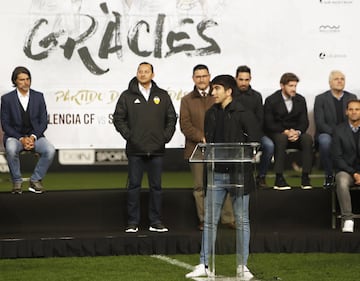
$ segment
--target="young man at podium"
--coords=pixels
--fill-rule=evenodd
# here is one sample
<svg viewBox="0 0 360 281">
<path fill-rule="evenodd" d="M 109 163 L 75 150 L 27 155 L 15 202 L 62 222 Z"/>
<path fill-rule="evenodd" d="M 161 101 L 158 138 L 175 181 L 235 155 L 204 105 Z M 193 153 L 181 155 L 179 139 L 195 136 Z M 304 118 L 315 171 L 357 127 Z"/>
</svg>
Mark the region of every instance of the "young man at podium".
<svg viewBox="0 0 360 281">
<path fill-rule="evenodd" d="M 214 273 L 209 270 L 209 258 L 212 251 L 211 247 L 216 239 L 216 231 L 224 199 L 227 193 L 231 195 L 236 222 L 238 240 L 243 243 L 240 245 L 242 258 L 240 263 L 237 264 L 237 275 L 243 280 L 249 280 L 254 277 L 247 267 L 247 261 L 249 253 L 250 232 L 249 219 L 249 193 L 255 186 L 252 167 L 252 163 L 247 163 L 243 171 L 243 186 L 240 196 L 238 192 L 234 191 L 234 187 L 230 187 L 231 179 L 240 175 L 236 174 L 237 169 L 234 169 L 234 164 L 224 163 L 216 163 L 213 176 L 214 187 L 207 189 L 205 200 L 205 218 L 200 257 L 200 264 L 196 266 L 192 272 L 186 274 L 186 278 L 203 277 L 210 276 Z M 261 137 L 261 130 L 254 114 L 243 107 L 237 100 L 233 100 L 232 96 L 237 90 L 236 80 L 230 75 L 220 75 L 215 77 L 212 81 L 213 88 L 212 93 L 216 103 L 206 112 L 204 128 L 205 132 L 206 143 L 240 143 L 259 142 Z"/>
</svg>

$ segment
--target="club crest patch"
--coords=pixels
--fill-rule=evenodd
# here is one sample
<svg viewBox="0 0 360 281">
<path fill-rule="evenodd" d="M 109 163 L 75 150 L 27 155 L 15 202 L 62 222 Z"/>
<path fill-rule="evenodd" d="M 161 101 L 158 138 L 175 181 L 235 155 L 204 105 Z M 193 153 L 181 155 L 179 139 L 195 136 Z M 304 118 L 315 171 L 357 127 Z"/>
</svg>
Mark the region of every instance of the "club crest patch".
<svg viewBox="0 0 360 281">
<path fill-rule="evenodd" d="M 160 102 L 160 98 L 157 96 L 156 95 L 153 99 L 153 101 L 155 104 L 159 104 Z"/>
</svg>

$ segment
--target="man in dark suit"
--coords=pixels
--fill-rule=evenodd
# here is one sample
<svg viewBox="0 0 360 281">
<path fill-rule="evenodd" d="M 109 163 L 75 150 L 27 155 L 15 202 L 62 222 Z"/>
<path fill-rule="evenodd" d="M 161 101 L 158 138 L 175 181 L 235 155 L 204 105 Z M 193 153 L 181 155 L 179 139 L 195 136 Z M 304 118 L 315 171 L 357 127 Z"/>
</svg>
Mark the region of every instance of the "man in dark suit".
<svg viewBox="0 0 360 281">
<path fill-rule="evenodd" d="M 328 188 L 332 187 L 334 179 L 333 174 L 333 167 L 331 159 L 331 150 L 330 152 L 332 138 L 335 127 L 345 121 L 347 118 L 345 114 L 347 102 L 358 98 L 355 95 L 344 90 L 345 84 L 345 76 L 341 71 L 333 70 L 329 76 L 329 80 L 330 90 L 316 96 L 314 106 L 314 116 L 316 128 L 315 140 L 318 145 L 319 149 L 321 163 L 324 170 L 325 176 L 323 187 Z"/>
<path fill-rule="evenodd" d="M 266 98 L 264 108 L 265 133 L 273 140 L 275 146 L 274 161 L 274 170 L 276 174 L 274 189 L 281 190 L 292 189 L 285 180 L 283 174 L 285 164 L 286 148 L 296 148 L 302 150 L 302 161 L 303 169 L 301 181 L 301 187 L 304 189 L 312 189 L 309 176 L 312 166 L 312 148 L 313 144 L 312 137 L 306 133 L 309 124 L 307 108 L 305 98 L 296 92 L 296 88 L 299 81 L 298 77 L 292 73 L 284 73 L 280 80 L 280 87 L 282 88 Z"/>
<path fill-rule="evenodd" d="M 333 130 L 332 151 L 332 155 L 335 171 L 336 190 L 342 217 L 344 223 L 343 224 L 342 232 L 353 232 L 354 224 L 352 210 L 351 198 L 349 188 L 354 185 L 360 185 L 360 104 L 360 100 L 350 100 L 346 107 L 347 120 L 338 126 Z"/>
<path fill-rule="evenodd" d="M 42 93 L 30 89 L 31 81 L 31 75 L 29 70 L 24 67 L 20 66 L 15 68 L 12 74 L 12 82 L 16 89 L 6 94 L 1 97 L 1 123 L 4 134 L 3 138 L 7 160 L 13 184 L 12 192 L 18 194 L 22 194 L 22 179 L 20 167 L 19 155 L 21 151 L 33 151 L 39 154 L 40 157 L 30 178 L 29 191 L 36 193 L 42 193 L 43 189 L 42 180 L 51 164 L 55 154 L 55 147 L 45 138 L 44 133 L 47 128 L 47 111 L 45 101 Z"/>
</svg>

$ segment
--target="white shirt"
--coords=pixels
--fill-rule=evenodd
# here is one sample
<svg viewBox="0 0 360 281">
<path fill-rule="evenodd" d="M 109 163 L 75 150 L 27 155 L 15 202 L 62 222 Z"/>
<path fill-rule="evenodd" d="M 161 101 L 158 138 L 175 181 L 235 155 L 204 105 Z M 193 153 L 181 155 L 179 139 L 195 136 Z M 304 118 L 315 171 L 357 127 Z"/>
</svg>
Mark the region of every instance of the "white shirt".
<svg viewBox="0 0 360 281">
<path fill-rule="evenodd" d="M 209 95 L 210 86 L 209 88 L 209 86 L 204 90 L 197 89 L 198 91 L 201 95 L 201 96 L 205 97 L 205 96 Z"/>
<path fill-rule="evenodd" d="M 284 100 L 288 113 L 290 113 L 292 109 L 293 105 L 293 102 L 291 97 L 286 97 L 283 93 L 282 96 Z"/>
<path fill-rule="evenodd" d="M 150 82 L 150 87 L 147 89 L 143 87 L 139 82 L 138 85 L 140 91 L 146 100 L 148 101 L 149 98 L 152 85 Z"/>
<path fill-rule="evenodd" d="M 29 90 L 25 95 L 21 94 L 17 89 L 17 94 L 20 102 L 22 106 L 25 111 L 27 110 L 27 108 L 29 101 Z"/>
</svg>

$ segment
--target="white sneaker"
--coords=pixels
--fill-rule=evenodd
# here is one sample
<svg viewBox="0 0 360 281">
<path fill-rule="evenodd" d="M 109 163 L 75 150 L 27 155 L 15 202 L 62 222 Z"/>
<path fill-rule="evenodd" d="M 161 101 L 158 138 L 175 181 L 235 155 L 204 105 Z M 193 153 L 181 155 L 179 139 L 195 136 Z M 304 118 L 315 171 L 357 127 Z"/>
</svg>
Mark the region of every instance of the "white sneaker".
<svg viewBox="0 0 360 281">
<path fill-rule="evenodd" d="M 342 230 L 342 232 L 346 232 L 351 233 L 353 232 L 354 225 L 354 221 L 352 220 L 345 220 L 344 223 Z"/>
<path fill-rule="evenodd" d="M 195 266 L 193 271 L 185 275 L 186 278 L 203 277 L 207 277 L 208 275 L 207 270 L 204 264 L 200 264 L 196 266 Z"/>
<path fill-rule="evenodd" d="M 237 268 L 237 277 L 241 278 L 239 279 L 245 281 L 250 280 L 254 277 L 253 275 L 247 267 L 248 266 L 239 265 Z"/>
</svg>

